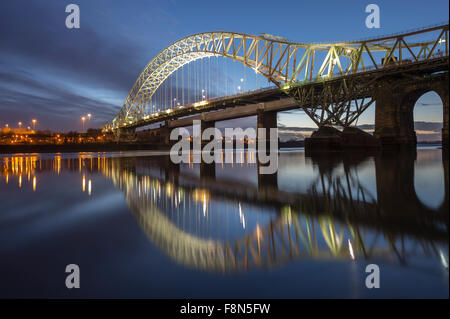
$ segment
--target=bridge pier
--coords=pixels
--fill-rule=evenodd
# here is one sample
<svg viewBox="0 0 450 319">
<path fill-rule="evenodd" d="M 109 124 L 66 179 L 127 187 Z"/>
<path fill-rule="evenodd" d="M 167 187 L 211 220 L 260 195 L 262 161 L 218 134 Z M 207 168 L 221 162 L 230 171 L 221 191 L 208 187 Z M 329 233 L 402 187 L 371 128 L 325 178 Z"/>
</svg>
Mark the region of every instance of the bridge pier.
<svg viewBox="0 0 450 319">
<path fill-rule="evenodd" d="M 277 128 L 277 111 L 265 111 L 261 109 L 257 111 L 257 127 L 258 129 L 262 128 L 266 129 L 266 140 L 265 138 L 266 146 L 266 151 L 268 151 L 270 147 L 270 128 Z M 258 130 L 257 133 L 257 137 L 256 146 L 258 150 L 259 148 L 259 141 Z"/>
<path fill-rule="evenodd" d="M 305 150 L 308 152 L 333 151 L 338 151 L 354 149 L 361 150 L 369 150 L 380 147 L 380 144 L 378 140 L 370 134 L 356 127 L 347 127 L 342 131 L 330 126 L 322 126 L 309 137 L 305 139 Z"/>
<path fill-rule="evenodd" d="M 202 137 L 205 130 L 209 128 L 214 128 L 215 126 L 215 122 L 213 121 L 209 121 L 201 120 L 200 123 L 200 137 Z M 213 140 L 214 140 L 214 137 L 212 137 L 208 140 L 205 140 L 201 139 L 201 144 L 202 150 L 204 146 Z"/>
<path fill-rule="evenodd" d="M 381 82 L 375 93 L 376 102 L 375 119 L 375 129 L 374 136 L 379 139 L 382 146 L 385 147 L 400 146 L 415 147 L 417 142 L 416 134 L 414 128 L 414 120 L 413 113 L 414 107 L 418 99 L 425 93 L 430 91 L 434 91 L 440 96 L 443 106 L 443 119 L 442 140 L 444 146 L 448 146 L 449 134 L 449 100 L 448 75 L 436 79 L 410 84 L 403 85 L 403 84 L 394 85 L 390 82 Z"/>
<path fill-rule="evenodd" d="M 216 176 L 215 167 L 215 162 L 210 163 L 206 163 L 202 160 L 200 164 L 200 178 L 203 184 L 207 180 L 215 180 Z M 209 121 L 201 120 L 200 123 L 200 138 L 202 138 L 204 131 L 209 128 L 214 128 L 215 126 L 215 122 L 213 121 Z M 216 137 L 212 137 L 209 139 L 205 140 L 201 139 L 201 148 L 203 151 L 203 147 L 214 139 Z M 203 113 L 201 117 L 204 117 Z"/>
</svg>

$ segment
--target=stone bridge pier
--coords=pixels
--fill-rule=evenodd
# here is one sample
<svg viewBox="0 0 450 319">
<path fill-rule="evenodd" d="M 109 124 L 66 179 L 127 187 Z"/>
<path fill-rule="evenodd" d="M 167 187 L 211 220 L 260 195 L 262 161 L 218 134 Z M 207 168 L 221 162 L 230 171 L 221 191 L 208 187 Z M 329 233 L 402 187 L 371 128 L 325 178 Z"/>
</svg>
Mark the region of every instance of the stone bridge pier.
<svg viewBox="0 0 450 319">
<path fill-rule="evenodd" d="M 375 93 L 376 100 L 375 121 L 375 129 L 374 136 L 380 140 L 382 146 L 397 146 L 402 145 L 411 146 L 415 146 L 417 141 L 414 129 L 414 119 L 413 115 L 414 107 L 418 99 L 425 93 L 430 91 L 434 91 L 440 96 L 443 106 L 443 124 L 442 135 L 443 145 L 448 147 L 449 135 L 449 101 L 448 74 L 436 79 L 431 79 L 427 81 L 422 81 L 411 84 L 397 84 L 394 82 L 385 82 L 381 83 Z"/>
<path fill-rule="evenodd" d="M 270 148 L 270 128 L 277 128 L 277 119 L 278 119 L 277 115 L 277 111 L 270 111 L 258 110 L 257 115 L 257 129 L 258 129 L 262 128 L 266 130 L 265 142 L 266 144 L 266 151 L 267 153 Z M 256 146 L 259 150 L 258 142 L 259 144 L 259 138 L 258 133 L 257 131 L 257 137 Z"/>
</svg>

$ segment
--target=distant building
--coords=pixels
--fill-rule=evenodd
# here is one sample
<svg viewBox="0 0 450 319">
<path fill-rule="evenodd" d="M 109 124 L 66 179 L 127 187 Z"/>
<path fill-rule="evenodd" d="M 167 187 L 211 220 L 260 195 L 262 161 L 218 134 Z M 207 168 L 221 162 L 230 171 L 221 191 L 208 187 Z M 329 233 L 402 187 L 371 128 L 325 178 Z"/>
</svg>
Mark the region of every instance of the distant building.
<svg viewBox="0 0 450 319">
<path fill-rule="evenodd" d="M 33 130 L 30 130 L 26 128 L 12 128 L 6 127 L 1 130 L 0 131 L 1 134 L 11 134 L 26 135 L 30 135 L 35 134 L 37 133 Z"/>
</svg>

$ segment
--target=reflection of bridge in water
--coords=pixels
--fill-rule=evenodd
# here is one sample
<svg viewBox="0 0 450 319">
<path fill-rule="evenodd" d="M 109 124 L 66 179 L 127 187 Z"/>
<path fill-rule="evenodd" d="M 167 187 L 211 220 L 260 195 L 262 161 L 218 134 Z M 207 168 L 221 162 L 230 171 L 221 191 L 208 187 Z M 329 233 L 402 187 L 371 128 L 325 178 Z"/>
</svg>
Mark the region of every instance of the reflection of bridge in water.
<svg viewBox="0 0 450 319">
<path fill-rule="evenodd" d="M 359 182 L 356 166 L 367 158 L 357 159 L 353 153 L 351 158 L 340 158 L 337 162 L 326 158 L 312 159 L 319 168 L 318 178 L 304 194 L 283 191 L 277 188 L 277 175 L 258 175 L 258 187 L 239 183 L 216 179 L 214 165 L 200 170 L 200 178 L 182 171 L 178 165 L 171 164 L 169 159 L 163 157 L 120 159 L 111 159 L 103 171 L 124 193 L 127 203 L 151 241 L 177 262 L 186 266 L 209 271 L 240 271 L 257 267 L 268 267 L 294 259 L 306 258 L 323 259 L 380 259 L 409 266 L 409 261 L 419 254 L 444 257 L 443 252 L 448 250 L 448 159 L 444 159 L 445 177 L 445 200 L 437 210 L 429 209 L 420 202 L 414 190 L 414 157 L 392 157 L 384 156 L 375 158 L 377 192 L 376 197 Z M 272 207 L 277 213 L 277 218 L 268 222 L 265 226 L 258 225 L 250 232 L 236 240 L 218 240 L 196 236 L 178 227 L 167 215 L 167 211 L 187 203 L 184 207 L 192 207 L 191 203 L 203 202 L 203 211 L 207 201 L 213 199 L 243 203 L 259 207 Z M 343 164 L 344 170 L 336 174 L 338 164 Z"/>
</svg>

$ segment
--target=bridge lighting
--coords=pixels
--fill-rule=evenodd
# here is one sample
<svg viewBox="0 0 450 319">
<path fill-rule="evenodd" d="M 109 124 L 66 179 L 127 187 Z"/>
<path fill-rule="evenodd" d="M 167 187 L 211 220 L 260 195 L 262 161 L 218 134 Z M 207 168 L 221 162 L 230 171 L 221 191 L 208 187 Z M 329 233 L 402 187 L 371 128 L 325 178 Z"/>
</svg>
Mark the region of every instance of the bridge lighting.
<svg viewBox="0 0 450 319">
<path fill-rule="evenodd" d="M 194 107 L 197 107 L 206 105 L 209 103 L 206 101 L 202 101 L 194 103 Z"/>
<path fill-rule="evenodd" d="M 350 239 L 348 239 L 349 252 L 352 259 L 354 260 L 355 258 L 352 245 Z"/>
</svg>

